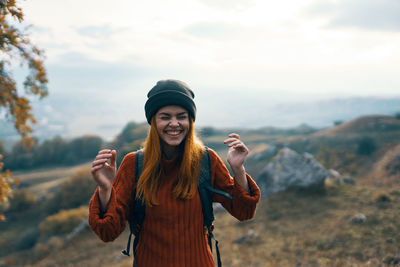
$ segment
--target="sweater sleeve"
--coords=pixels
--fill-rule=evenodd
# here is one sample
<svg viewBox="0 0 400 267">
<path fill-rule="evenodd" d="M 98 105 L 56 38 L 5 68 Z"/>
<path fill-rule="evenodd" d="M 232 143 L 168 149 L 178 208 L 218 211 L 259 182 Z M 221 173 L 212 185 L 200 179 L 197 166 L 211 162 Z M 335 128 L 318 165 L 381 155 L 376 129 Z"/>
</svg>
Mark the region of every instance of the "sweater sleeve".
<svg viewBox="0 0 400 267">
<path fill-rule="evenodd" d="M 249 193 L 238 184 L 235 179 L 231 177 L 227 168 L 221 159 L 213 150 L 209 149 L 210 153 L 212 180 L 213 187 L 219 190 L 226 192 L 232 196 L 232 200 L 220 195 L 214 193 L 212 201 L 221 203 L 228 212 L 241 221 L 250 219 L 255 215 L 256 207 L 260 199 L 260 189 L 252 178 L 246 173 L 249 189 Z"/>
<path fill-rule="evenodd" d="M 101 209 L 98 188 L 96 190 L 89 203 L 89 213 L 88 220 L 91 228 L 99 237 L 99 238 L 105 242 L 113 241 L 124 231 L 126 222 L 128 217 L 132 201 L 133 188 L 135 188 L 135 180 L 136 166 L 135 162 L 136 158 L 136 152 L 133 152 L 126 155 L 117 171 L 116 176 L 113 182 L 111 197 L 106 211 L 102 213 Z"/>
</svg>

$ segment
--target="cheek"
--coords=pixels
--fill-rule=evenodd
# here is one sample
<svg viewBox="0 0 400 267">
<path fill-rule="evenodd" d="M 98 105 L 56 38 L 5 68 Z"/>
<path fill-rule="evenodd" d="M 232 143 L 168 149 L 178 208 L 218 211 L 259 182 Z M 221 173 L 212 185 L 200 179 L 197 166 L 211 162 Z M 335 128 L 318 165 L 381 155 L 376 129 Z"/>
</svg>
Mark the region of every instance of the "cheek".
<svg viewBox="0 0 400 267">
<path fill-rule="evenodd" d="M 164 128 L 162 124 L 157 124 L 156 127 L 157 131 L 159 134 L 160 136 L 163 132 L 163 130 Z"/>
</svg>

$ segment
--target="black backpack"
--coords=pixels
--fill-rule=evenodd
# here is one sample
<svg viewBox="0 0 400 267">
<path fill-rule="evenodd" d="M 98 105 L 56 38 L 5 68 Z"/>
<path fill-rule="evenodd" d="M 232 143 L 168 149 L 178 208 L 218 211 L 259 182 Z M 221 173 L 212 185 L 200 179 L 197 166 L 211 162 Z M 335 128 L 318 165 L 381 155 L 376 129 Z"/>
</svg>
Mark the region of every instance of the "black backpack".
<svg viewBox="0 0 400 267">
<path fill-rule="evenodd" d="M 201 201 L 204 221 L 204 226 L 208 232 L 208 243 L 212 252 L 212 239 L 215 239 L 218 267 L 222 267 L 218 245 L 218 241 L 214 238 L 213 231 L 214 227 L 213 223 L 214 219 L 212 200 L 212 192 L 216 193 L 226 197 L 232 200 L 232 196 L 225 192 L 215 189 L 211 185 L 211 166 L 208 148 L 206 147 L 203 155 L 201 159 L 201 165 L 198 189 Z M 126 249 L 122 251 L 123 254 L 129 256 L 132 233 L 135 235 L 133 246 L 133 254 L 135 255 L 141 229 L 145 216 L 145 205 L 143 205 L 141 199 L 136 199 L 135 191 L 133 197 L 134 200 L 133 211 L 128 219 L 130 229 L 130 233 Z M 144 156 L 143 150 L 138 150 L 136 154 L 136 184 L 141 174 Z"/>
</svg>

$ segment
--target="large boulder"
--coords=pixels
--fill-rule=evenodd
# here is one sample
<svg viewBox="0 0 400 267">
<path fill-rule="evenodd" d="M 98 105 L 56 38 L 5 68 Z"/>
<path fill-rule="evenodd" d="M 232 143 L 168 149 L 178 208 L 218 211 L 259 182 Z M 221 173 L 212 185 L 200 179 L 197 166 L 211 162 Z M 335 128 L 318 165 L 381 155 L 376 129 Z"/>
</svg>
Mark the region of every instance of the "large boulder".
<svg viewBox="0 0 400 267">
<path fill-rule="evenodd" d="M 305 153 L 301 155 L 294 151 L 288 148 L 282 148 L 275 157 L 264 169 L 257 180 L 259 186 L 263 197 L 267 197 L 278 192 L 284 191 L 290 187 L 300 187 L 305 188 L 323 185 L 325 179 L 330 176 L 330 172 L 323 167 L 311 154 Z"/>
</svg>

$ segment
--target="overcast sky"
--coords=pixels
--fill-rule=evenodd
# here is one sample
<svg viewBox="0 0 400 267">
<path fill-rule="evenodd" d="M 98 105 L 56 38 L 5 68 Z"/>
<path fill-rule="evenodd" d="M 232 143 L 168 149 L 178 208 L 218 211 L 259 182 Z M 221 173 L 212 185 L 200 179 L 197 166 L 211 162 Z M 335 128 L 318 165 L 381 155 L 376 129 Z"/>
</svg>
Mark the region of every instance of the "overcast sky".
<svg viewBox="0 0 400 267">
<path fill-rule="evenodd" d="M 267 106 L 280 101 L 303 101 L 352 96 L 378 96 L 385 97 L 400 96 L 400 0 L 282 0 L 278 1 L 256 0 L 115 0 L 111 1 L 93 0 L 28 0 L 19 2 L 25 13 L 25 22 L 34 26 L 30 29 L 32 41 L 45 51 L 49 80 L 50 97 L 41 103 L 41 109 L 56 117 L 59 110 L 70 114 L 69 132 L 79 133 L 112 125 L 124 125 L 128 120 L 145 121 L 143 108 L 148 90 L 160 79 L 173 78 L 187 82 L 195 92 L 200 124 L 212 124 L 213 112 L 223 112 L 216 105 L 235 107 L 239 110 L 243 105 L 242 101 L 259 103 L 261 98 Z M 44 116 L 39 120 L 47 124 L 49 119 Z M 60 120 L 65 120 L 65 114 L 59 114 Z"/>
</svg>

